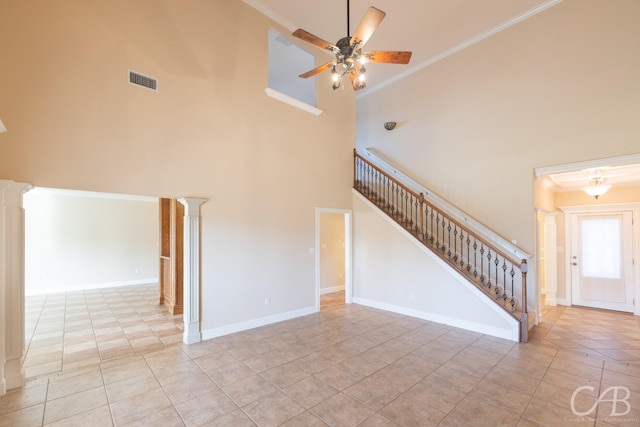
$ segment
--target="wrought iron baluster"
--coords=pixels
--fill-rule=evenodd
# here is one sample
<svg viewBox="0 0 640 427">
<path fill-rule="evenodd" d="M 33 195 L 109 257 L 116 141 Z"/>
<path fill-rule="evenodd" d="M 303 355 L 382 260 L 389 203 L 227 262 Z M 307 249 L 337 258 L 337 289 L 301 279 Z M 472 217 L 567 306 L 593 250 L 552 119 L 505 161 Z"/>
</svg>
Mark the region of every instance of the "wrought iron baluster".
<svg viewBox="0 0 640 427">
<path fill-rule="evenodd" d="M 506 258 L 503 258 L 502 271 L 503 269 L 503 294 L 502 292 L 503 306 L 507 307 L 506 306 L 506 302 L 507 298 L 506 291 L 507 286 L 506 275 L 507 266 L 506 263 Z"/>
<path fill-rule="evenodd" d="M 495 269 L 495 286 L 494 288 L 495 298 L 497 301 L 499 294 L 499 286 L 498 271 L 499 259 L 497 253 L 494 259 Z"/>
<path fill-rule="evenodd" d="M 460 238 L 460 245 L 459 266 L 461 270 L 464 270 L 465 261 L 464 260 L 464 229 L 461 228 L 460 235 L 459 240 Z"/>
<path fill-rule="evenodd" d="M 474 263 L 473 272 L 474 280 L 477 280 L 478 271 L 477 270 L 477 250 L 478 246 L 475 237 L 473 246 L 474 250 Z"/>
<path fill-rule="evenodd" d="M 457 224 L 454 223 L 453 233 L 454 237 L 454 249 L 453 251 L 454 255 L 453 257 L 454 265 L 458 266 L 457 265 L 458 258 L 457 239 L 458 232 L 457 228 Z"/>
<path fill-rule="evenodd" d="M 492 287 L 491 278 L 491 258 L 492 260 L 491 248 L 488 249 L 487 260 L 488 269 L 487 267 L 488 274 L 487 277 L 487 283 L 489 291 L 490 291 Z"/>
<path fill-rule="evenodd" d="M 511 264 L 510 277 L 511 275 L 511 296 L 510 300 L 511 310 L 512 314 L 515 310 L 514 287 L 514 283 L 515 271 L 514 266 L 515 265 Z"/>
<path fill-rule="evenodd" d="M 470 241 L 469 233 L 467 233 L 466 243 L 467 245 L 467 256 L 466 261 L 467 262 L 466 269 L 468 275 L 471 271 L 471 266 L 470 249 L 470 245 L 471 239 Z"/>
</svg>

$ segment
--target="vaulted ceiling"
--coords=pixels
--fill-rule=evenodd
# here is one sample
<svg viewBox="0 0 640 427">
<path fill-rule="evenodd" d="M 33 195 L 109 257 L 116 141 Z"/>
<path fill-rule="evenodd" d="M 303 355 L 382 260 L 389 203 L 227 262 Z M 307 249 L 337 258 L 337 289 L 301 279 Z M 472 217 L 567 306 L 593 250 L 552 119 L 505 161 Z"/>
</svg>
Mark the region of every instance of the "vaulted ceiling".
<svg viewBox="0 0 640 427">
<path fill-rule="evenodd" d="M 414 70 L 428 65 L 457 51 L 557 4 L 561 0 L 402 0 L 350 0 L 350 33 L 354 32 L 369 7 L 373 6 L 385 12 L 386 16 L 366 45 L 366 50 L 401 50 L 414 52 L 409 65 L 384 64 L 372 64 L 367 74 L 367 91 Z M 334 44 L 341 38 L 347 36 L 347 0 L 300 1 L 296 0 L 243 0 L 247 3 L 285 27 L 291 32 L 298 28 L 302 28 L 318 37 Z M 306 49 L 319 51 L 322 49 L 306 44 Z M 301 47 L 307 43 L 300 41 Z"/>
</svg>

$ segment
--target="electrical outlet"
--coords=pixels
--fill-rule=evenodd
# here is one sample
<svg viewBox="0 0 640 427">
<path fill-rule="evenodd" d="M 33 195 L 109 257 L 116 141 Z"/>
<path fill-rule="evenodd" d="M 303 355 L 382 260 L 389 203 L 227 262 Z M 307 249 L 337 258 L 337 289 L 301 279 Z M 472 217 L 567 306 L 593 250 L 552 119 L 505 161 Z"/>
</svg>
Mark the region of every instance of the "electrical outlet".
<svg viewBox="0 0 640 427">
<path fill-rule="evenodd" d="M 270 297 L 266 296 L 268 297 L 265 297 L 264 304 L 266 305 L 270 305 Z"/>
<path fill-rule="evenodd" d="M 413 299 L 415 296 L 415 295 L 414 291 L 410 291 L 409 293 L 409 297 Z"/>
</svg>

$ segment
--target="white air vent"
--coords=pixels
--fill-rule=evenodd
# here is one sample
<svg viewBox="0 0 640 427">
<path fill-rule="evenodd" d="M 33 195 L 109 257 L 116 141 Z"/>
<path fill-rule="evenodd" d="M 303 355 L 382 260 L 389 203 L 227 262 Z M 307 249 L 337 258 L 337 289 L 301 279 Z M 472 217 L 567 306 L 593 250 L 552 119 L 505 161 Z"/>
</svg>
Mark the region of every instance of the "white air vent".
<svg viewBox="0 0 640 427">
<path fill-rule="evenodd" d="M 136 85 L 141 86 L 154 91 L 157 91 L 157 79 L 141 74 L 131 70 L 129 70 L 129 83 Z"/>
</svg>

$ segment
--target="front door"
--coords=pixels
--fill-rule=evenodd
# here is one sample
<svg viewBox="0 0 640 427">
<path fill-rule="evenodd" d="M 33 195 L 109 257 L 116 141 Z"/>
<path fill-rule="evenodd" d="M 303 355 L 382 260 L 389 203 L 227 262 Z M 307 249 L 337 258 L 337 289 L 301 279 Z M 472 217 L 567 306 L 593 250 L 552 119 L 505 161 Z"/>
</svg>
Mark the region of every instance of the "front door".
<svg viewBox="0 0 640 427">
<path fill-rule="evenodd" d="M 572 243 L 571 252 L 572 304 L 619 311 L 632 312 L 634 304 L 633 296 L 632 225 L 632 212 L 622 212 L 572 215 L 571 226 Z"/>
</svg>

